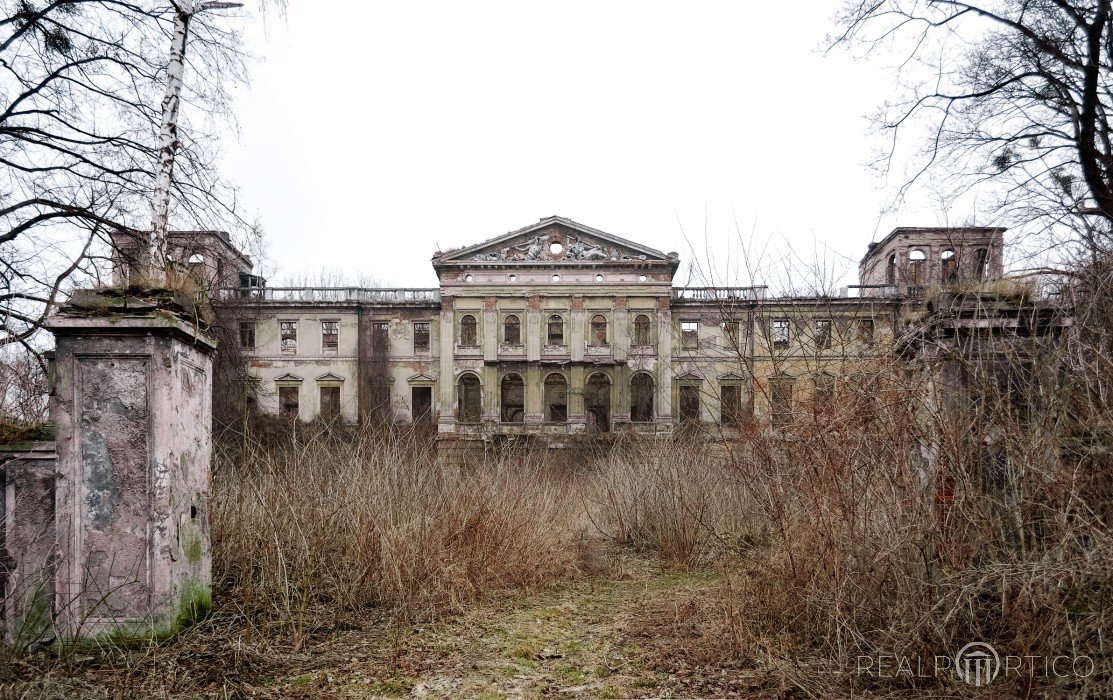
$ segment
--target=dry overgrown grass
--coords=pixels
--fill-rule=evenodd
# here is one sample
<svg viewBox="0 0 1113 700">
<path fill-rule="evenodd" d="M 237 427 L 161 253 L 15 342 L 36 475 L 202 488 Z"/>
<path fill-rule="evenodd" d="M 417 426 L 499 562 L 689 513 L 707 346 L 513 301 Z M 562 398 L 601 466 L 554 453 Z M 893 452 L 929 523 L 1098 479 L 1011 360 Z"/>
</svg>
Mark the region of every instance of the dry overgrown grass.
<svg viewBox="0 0 1113 700">
<path fill-rule="evenodd" d="M 407 432 L 366 432 L 344 441 L 321 435 L 279 450 L 249 444 L 243 450 L 219 456 L 214 474 L 212 515 L 214 568 L 220 595 L 235 600 L 252 619 L 277 626 L 297 640 L 322 612 L 341 620 L 371 606 L 387 608 L 395 617 L 410 618 L 458 606 L 479 597 L 509 589 L 529 588 L 576 575 L 583 555 L 582 536 L 585 527 L 572 481 L 535 464 L 530 466 L 502 455 L 464 469 L 451 467 L 438 455 L 429 437 Z"/>
</svg>

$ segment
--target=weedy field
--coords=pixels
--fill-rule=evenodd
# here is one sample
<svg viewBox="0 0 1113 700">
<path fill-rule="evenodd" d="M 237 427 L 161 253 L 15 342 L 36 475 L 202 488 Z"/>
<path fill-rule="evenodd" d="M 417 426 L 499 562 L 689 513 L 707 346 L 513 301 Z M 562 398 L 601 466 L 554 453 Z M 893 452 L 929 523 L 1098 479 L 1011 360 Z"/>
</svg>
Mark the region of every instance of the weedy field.
<svg viewBox="0 0 1113 700">
<path fill-rule="evenodd" d="M 1110 688 L 1109 618 L 1113 605 L 1113 548 L 1108 532 L 1109 468 L 1105 457 L 1049 448 L 1031 427 L 1001 432 L 992 454 L 937 415 L 927 427 L 900 384 L 875 383 L 868 388 L 872 408 L 848 400 L 848 414 L 803 415 L 790 429 L 750 429 L 725 442 L 697 433 L 657 442 L 623 437 L 595 444 L 587 458 L 563 459 L 560 452 L 490 452 L 461 466 L 446 463 L 427 437 L 403 430 L 338 434 L 312 425 L 281 439 L 221 438 L 215 462 L 211 518 L 216 585 L 212 615 L 171 641 L 142 647 L 50 648 L 3 658 L 2 679 L 14 697 L 353 697 L 932 697 L 1099 696 Z M 973 687 L 945 665 L 972 640 L 1022 659 L 986 687 Z M 927 479 L 920 445 L 926 428 L 935 436 L 936 477 Z M 1057 675 L 1039 660 L 1057 657 L 1088 660 Z"/>
</svg>

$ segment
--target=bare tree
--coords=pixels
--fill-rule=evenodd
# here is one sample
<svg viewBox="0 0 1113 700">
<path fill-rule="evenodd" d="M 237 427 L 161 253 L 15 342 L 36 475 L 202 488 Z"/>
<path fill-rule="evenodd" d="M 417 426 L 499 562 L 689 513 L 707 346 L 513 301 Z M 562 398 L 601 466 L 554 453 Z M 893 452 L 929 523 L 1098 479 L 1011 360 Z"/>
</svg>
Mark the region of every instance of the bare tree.
<svg viewBox="0 0 1113 700">
<path fill-rule="evenodd" d="M 0 242 L 0 345 L 22 344 L 29 348 L 41 322 L 74 284 L 98 284 L 106 276 L 105 262 L 111 254 L 109 234 L 124 232 L 148 238 L 158 176 L 162 172 L 167 219 L 184 228 L 231 228 L 238 223 L 231 188 L 219 177 L 213 148 L 216 126 L 230 117 L 228 86 L 245 78 L 244 44 L 235 30 L 224 29 L 220 13 L 190 14 L 189 56 L 175 33 L 183 9 L 121 0 L 3 0 L 0 4 Z M 171 93 L 191 107 L 187 114 L 165 109 L 159 98 Z M 171 159 L 165 159 L 166 114 L 171 111 Z M 178 65 L 166 55 L 168 46 L 182 47 L 175 55 Z"/>
<path fill-rule="evenodd" d="M 982 182 L 1000 186 L 995 211 L 1021 222 L 1040 222 L 1054 229 L 1065 223 L 1071 242 L 1082 244 L 1089 255 L 1108 249 L 1113 215 L 1113 143 L 1108 122 L 1113 105 L 1113 18 L 1108 0 L 849 0 L 840 17 L 841 32 L 832 43 L 863 47 L 868 54 L 885 47 L 899 52 L 903 96 L 885 107 L 878 122 L 891 136 L 890 149 L 880 163 L 888 171 L 909 137 L 920 146 L 900 196 L 922 178 L 936 176 L 937 184 L 954 197 Z M 1090 217 L 1090 223 L 1078 222 L 1079 217 Z"/>
</svg>

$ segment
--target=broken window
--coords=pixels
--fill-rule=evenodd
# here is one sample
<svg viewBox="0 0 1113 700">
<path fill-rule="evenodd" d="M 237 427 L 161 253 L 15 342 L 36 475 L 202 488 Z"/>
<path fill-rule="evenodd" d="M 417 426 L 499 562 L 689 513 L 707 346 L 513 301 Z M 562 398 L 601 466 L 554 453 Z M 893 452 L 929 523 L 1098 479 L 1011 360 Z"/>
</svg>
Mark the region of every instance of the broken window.
<svg viewBox="0 0 1113 700">
<path fill-rule="evenodd" d="M 592 375 L 588 380 L 585 393 L 585 407 L 587 414 L 587 432 L 610 432 L 610 404 L 611 384 L 608 376 L 600 372 Z"/>
<path fill-rule="evenodd" d="M 524 382 L 519 374 L 508 374 L 501 381 L 501 421 L 505 423 L 522 423 L 524 419 Z"/>
<path fill-rule="evenodd" d="M 372 323 L 372 352 L 375 357 L 382 357 L 388 354 L 389 347 L 389 322 L 383 321 L 377 321 Z"/>
<path fill-rule="evenodd" d="M 891 285 L 896 285 L 896 278 L 897 256 L 894 254 L 889 257 L 886 270 L 886 284 Z"/>
<path fill-rule="evenodd" d="M 700 418 L 700 410 L 699 387 L 694 385 L 685 384 L 679 387 L 679 407 L 678 416 L 681 422 L 698 422 Z"/>
<path fill-rule="evenodd" d="M 639 346 L 647 346 L 651 345 L 651 331 L 650 320 L 648 316 L 644 314 L 640 314 L 635 318 L 634 327 L 634 345 Z"/>
<path fill-rule="evenodd" d="M 722 324 L 724 336 L 728 348 L 736 350 L 741 349 L 740 340 L 740 321 L 733 319 L 726 319 Z"/>
<path fill-rule="evenodd" d="M 547 376 L 544 383 L 545 420 L 549 422 L 562 423 L 567 421 L 567 383 L 563 375 L 554 373 Z"/>
<path fill-rule="evenodd" d="M 783 425 L 789 423 L 792 415 L 793 393 L 793 385 L 795 380 L 791 377 L 782 375 L 770 379 L 770 403 L 771 413 L 774 425 Z"/>
<path fill-rule="evenodd" d="M 653 420 L 654 385 L 653 378 L 643 372 L 634 376 L 631 381 L 631 422 L 648 422 Z"/>
<path fill-rule="evenodd" d="M 781 318 L 772 320 L 772 331 L 773 347 L 777 349 L 787 348 L 790 341 L 790 323 L 789 319 Z"/>
<path fill-rule="evenodd" d="M 941 283 L 945 285 L 954 284 L 958 282 L 959 278 L 958 258 L 954 249 L 949 248 L 942 251 L 941 256 Z"/>
<path fill-rule="evenodd" d="M 254 350 L 256 341 L 256 326 L 254 321 L 241 321 L 239 324 L 240 338 L 240 345 L 243 350 Z"/>
<path fill-rule="evenodd" d="M 720 390 L 721 425 L 737 425 L 741 423 L 742 411 L 742 395 L 741 386 L 737 384 L 722 384 Z"/>
<path fill-rule="evenodd" d="M 558 315 L 553 315 L 549 317 L 547 325 L 547 345 L 557 346 L 564 345 L 564 322 L 562 317 Z"/>
<path fill-rule="evenodd" d="M 319 386 L 320 413 L 321 417 L 327 420 L 334 420 L 340 417 L 340 386 Z"/>
<path fill-rule="evenodd" d="M 339 321 L 322 321 L 322 349 L 325 354 L 334 354 L 338 352 Z"/>
<path fill-rule="evenodd" d="M 590 325 L 590 334 L 589 345 L 594 346 L 605 346 L 608 344 L 607 339 L 607 319 L 602 315 L 596 315 L 591 318 Z"/>
<path fill-rule="evenodd" d="M 282 353 L 293 354 L 297 353 L 297 321 L 280 321 L 280 345 Z"/>
<path fill-rule="evenodd" d="M 989 275 L 988 265 L 989 261 L 989 250 L 981 248 L 974 251 L 974 275 L 976 280 L 981 281 L 986 280 Z"/>
<path fill-rule="evenodd" d="M 481 386 L 480 381 L 476 375 L 468 373 L 461 376 L 458 385 L 458 420 L 462 423 L 476 424 L 480 422 L 481 414 Z"/>
<path fill-rule="evenodd" d="M 478 346 L 477 333 L 477 322 L 475 317 L 471 315 L 465 315 L 461 318 L 460 325 L 460 346 L 473 347 Z"/>
<path fill-rule="evenodd" d="M 874 341 L 874 323 L 873 319 L 859 319 L 857 326 L 858 338 L 861 343 L 868 346 L 873 345 Z"/>
<path fill-rule="evenodd" d="M 683 349 L 694 349 L 698 347 L 698 321 L 694 320 L 681 320 L 681 337 Z"/>
<path fill-rule="evenodd" d="M 299 387 L 295 386 L 282 386 L 278 388 L 279 396 L 279 416 L 288 420 L 294 420 L 298 418 L 299 414 Z"/>
<path fill-rule="evenodd" d="M 515 315 L 508 315 L 504 321 L 504 343 L 508 345 L 521 345 L 521 326 L 519 317 Z"/>
<path fill-rule="evenodd" d="M 926 258 L 926 254 L 921 249 L 914 249 L 908 253 L 908 259 L 909 283 L 916 286 L 922 286 L 924 278 L 923 275 L 923 270 Z"/>
<path fill-rule="evenodd" d="M 425 353 L 429 352 L 430 346 L 430 322 L 424 321 L 414 322 L 413 327 L 414 349 L 415 354 L 420 353 Z"/>
<path fill-rule="evenodd" d="M 432 388 L 428 386 L 411 387 L 411 416 L 414 424 L 427 424 L 431 421 L 432 415 Z"/>
<path fill-rule="evenodd" d="M 832 346 L 832 334 L 831 321 L 827 319 L 815 320 L 815 343 L 817 349 L 830 349 Z"/>
</svg>

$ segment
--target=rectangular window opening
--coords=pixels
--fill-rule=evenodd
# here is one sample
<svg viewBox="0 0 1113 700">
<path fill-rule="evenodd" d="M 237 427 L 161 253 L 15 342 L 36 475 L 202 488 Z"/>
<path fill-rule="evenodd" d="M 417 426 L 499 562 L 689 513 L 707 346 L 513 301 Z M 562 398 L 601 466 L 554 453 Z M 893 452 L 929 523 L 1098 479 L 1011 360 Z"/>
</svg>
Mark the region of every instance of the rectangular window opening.
<svg viewBox="0 0 1113 700">
<path fill-rule="evenodd" d="M 414 353 L 427 353 L 430 349 L 430 322 L 423 321 L 413 323 Z"/>
<path fill-rule="evenodd" d="M 280 321 L 280 342 L 281 352 L 287 354 L 296 354 L 297 350 L 297 321 Z"/>
<path fill-rule="evenodd" d="M 243 350 L 254 350 L 256 346 L 256 326 L 254 321 L 241 321 L 239 325 L 240 335 L 240 345 Z"/>
<path fill-rule="evenodd" d="M 322 321 L 322 351 L 327 354 L 337 354 L 339 343 L 339 321 Z"/>
<path fill-rule="evenodd" d="M 681 320 L 681 337 L 683 349 L 696 349 L 698 346 L 698 330 L 699 326 L 698 321 L 692 320 L 685 321 Z"/>
</svg>

